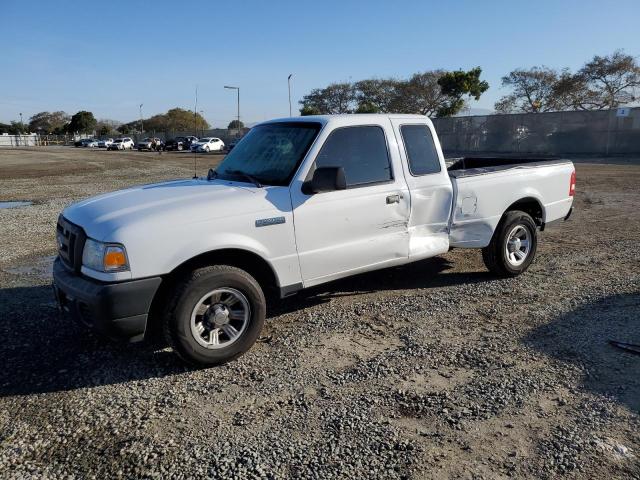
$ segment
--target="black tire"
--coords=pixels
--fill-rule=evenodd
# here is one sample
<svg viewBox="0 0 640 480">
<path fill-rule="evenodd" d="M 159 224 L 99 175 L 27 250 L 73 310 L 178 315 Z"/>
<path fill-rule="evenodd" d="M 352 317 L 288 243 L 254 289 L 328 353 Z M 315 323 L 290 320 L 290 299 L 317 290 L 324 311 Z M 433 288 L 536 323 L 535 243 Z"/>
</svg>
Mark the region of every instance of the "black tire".
<svg viewBox="0 0 640 480">
<path fill-rule="evenodd" d="M 181 359 L 190 364 L 206 366 L 223 364 L 237 358 L 251 348 L 259 336 L 264 324 L 266 313 L 266 303 L 264 294 L 260 286 L 253 277 L 243 270 L 231 266 L 219 265 L 196 269 L 181 280 L 176 286 L 175 291 L 168 303 L 163 325 L 165 338 Z M 249 308 L 248 323 L 237 339 L 227 346 L 214 349 L 209 349 L 199 344 L 191 330 L 191 316 L 201 297 L 218 288 L 233 289 L 242 293 L 248 302 Z"/>
<path fill-rule="evenodd" d="M 482 249 L 482 254 L 483 260 L 488 269 L 496 275 L 508 277 L 514 277 L 526 271 L 534 259 L 537 247 L 537 228 L 535 222 L 529 214 L 521 211 L 510 211 L 505 213 L 494 233 L 490 244 L 486 247 Z M 529 242 L 529 248 L 523 261 L 519 264 L 515 264 L 509 260 L 507 252 L 507 244 L 509 235 L 519 226 L 527 230 Z"/>
</svg>

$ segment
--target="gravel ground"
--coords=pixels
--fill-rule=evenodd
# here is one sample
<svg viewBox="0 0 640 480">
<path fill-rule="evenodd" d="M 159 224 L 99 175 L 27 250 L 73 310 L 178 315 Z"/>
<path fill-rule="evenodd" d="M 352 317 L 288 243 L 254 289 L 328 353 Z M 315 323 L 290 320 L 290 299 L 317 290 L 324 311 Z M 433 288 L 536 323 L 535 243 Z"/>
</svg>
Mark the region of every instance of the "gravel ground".
<svg viewBox="0 0 640 480">
<path fill-rule="evenodd" d="M 193 175 L 192 155 L 86 151 L 59 147 L 32 151 L 0 150 L 0 200 L 34 200 L 33 206 L 0 211 L 0 464 L 0 477 L 17 478 L 426 478 L 640 478 L 640 357 L 609 346 L 608 339 L 640 344 L 640 263 L 637 242 L 640 232 L 640 164 L 578 163 L 577 208 L 571 220 L 541 233 L 538 257 L 527 273 L 515 279 L 499 280 L 487 273 L 476 250 L 459 250 L 408 266 L 364 274 L 302 293 L 271 309 L 262 339 L 247 355 L 225 366 L 208 369 L 186 369 L 167 348 L 153 343 L 122 345 L 95 336 L 56 312 L 49 284 L 56 216 L 64 205 L 79 198 L 132 184 Z M 199 175 L 222 157 L 213 155 L 198 157 Z"/>
</svg>

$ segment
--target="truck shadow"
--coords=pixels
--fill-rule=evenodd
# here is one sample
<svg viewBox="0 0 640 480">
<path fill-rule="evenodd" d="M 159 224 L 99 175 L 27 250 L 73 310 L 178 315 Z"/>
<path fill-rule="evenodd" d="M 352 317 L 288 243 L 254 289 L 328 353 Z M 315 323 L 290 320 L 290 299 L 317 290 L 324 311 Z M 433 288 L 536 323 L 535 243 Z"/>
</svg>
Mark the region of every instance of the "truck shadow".
<svg viewBox="0 0 640 480">
<path fill-rule="evenodd" d="M 295 295 L 273 303 L 269 310 L 268 317 L 273 317 L 329 302 L 333 298 L 354 296 L 386 290 L 408 290 L 445 287 L 460 284 L 479 283 L 493 280 L 497 278 L 487 271 L 475 272 L 463 272 L 443 273 L 453 268 L 453 262 L 441 257 L 434 257 L 429 259 L 400 266 L 360 274 L 331 282 L 304 290 Z"/>
<path fill-rule="evenodd" d="M 0 397 L 72 390 L 182 374 L 191 370 L 158 340 L 132 345 L 110 341 L 92 333 L 57 310 L 51 288 L 47 286 L 0 288 L 0 366 Z M 269 317 L 273 318 L 284 313 L 293 312 L 330 301 L 334 297 L 355 295 L 383 289 L 403 289 L 430 288 L 465 283 L 487 281 L 493 278 L 489 273 L 453 273 L 437 275 L 452 267 L 446 259 L 435 258 L 404 266 L 371 272 L 335 282 L 302 292 L 294 297 L 286 299 L 270 310 Z"/>
<path fill-rule="evenodd" d="M 570 363 L 577 367 L 583 376 L 582 383 L 584 389 L 595 394 L 611 398 L 636 412 L 640 412 L 640 356 L 626 352 L 610 345 L 608 340 L 615 340 L 627 343 L 640 344 L 640 293 L 610 296 L 602 300 L 584 305 L 552 321 L 533 330 L 523 340 L 524 345 L 542 353 L 558 362 L 559 372 L 563 371 L 563 365 Z"/>
</svg>

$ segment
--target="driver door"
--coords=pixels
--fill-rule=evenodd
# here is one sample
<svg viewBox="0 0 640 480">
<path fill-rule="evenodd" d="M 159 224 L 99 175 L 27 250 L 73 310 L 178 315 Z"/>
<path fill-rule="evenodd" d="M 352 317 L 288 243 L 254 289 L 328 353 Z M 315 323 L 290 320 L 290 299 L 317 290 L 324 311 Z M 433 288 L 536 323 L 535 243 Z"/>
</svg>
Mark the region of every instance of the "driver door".
<svg viewBox="0 0 640 480">
<path fill-rule="evenodd" d="M 408 257 L 408 244 L 409 196 L 401 166 L 397 147 L 390 122 L 382 118 L 379 124 L 337 127 L 328 133 L 306 176 L 310 179 L 316 167 L 343 167 L 347 185 L 346 189 L 306 195 L 301 190 L 301 181 L 291 187 L 296 240 L 302 276 L 305 287 L 314 285 L 359 272 L 406 262 Z"/>
</svg>

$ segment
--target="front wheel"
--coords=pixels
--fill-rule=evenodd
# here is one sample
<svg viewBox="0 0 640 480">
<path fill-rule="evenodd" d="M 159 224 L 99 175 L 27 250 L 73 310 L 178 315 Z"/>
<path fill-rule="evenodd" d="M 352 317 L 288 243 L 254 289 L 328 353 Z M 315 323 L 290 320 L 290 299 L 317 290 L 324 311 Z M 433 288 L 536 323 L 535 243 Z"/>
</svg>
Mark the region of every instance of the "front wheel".
<svg viewBox="0 0 640 480">
<path fill-rule="evenodd" d="M 495 231 L 490 244 L 482 250 L 483 261 L 490 271 L 501 276 L 513 277 L 525 272 L 533 260 L 537 249 L 537 227 L 531 216 L 524 211 L 509 211 L 503 217 Z"/>
<path fill-rule="evenodd" d="M 251 348 L 257 339 L 263 327 L 266 313 L 266 303 L 263 291 L 254 278 L 246 272 L 235 267 L 221 265 L 201 268 L 190 273 L 180 282 L 169 304 L 164 323 L 164 330 L 167 340 L 177 354 L 188 363 L 199 365 L 217 365 L 233 360 Z"/>
</svg>

